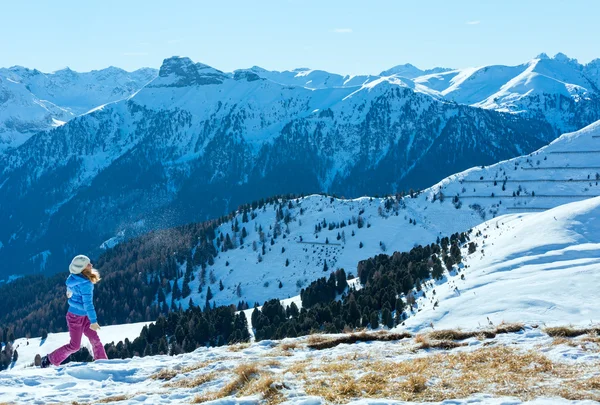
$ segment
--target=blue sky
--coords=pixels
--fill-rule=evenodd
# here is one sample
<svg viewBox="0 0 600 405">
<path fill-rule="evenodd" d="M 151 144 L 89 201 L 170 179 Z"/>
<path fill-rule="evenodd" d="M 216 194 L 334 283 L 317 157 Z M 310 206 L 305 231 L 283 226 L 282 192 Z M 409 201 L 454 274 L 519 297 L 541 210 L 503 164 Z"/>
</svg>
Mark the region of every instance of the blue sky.
<svg viewBox="0 0 600 405">
<path fill-rule="evenodd" d="M 138 0 L 70 1 L 20 0 L 2 3 L 0 31 L 0 67 L 21 65 L 51 72 L 67 66 L 77 71 L 87 71 L 112 65 L 131 70 L 144 66 L 159 67 L 164 58 L 175 55 L 184 56 L 226 71 L 258 65 L 268 69 L 284 70 L 299 67 L 318 68 L 345 74 L 376 73 L 398 64 L 411 63 L 421 68 L 478 66 L 488 64 L 519 64 L 543 52 L 553 55 L 562 52 L 585 63 L 600 56 L 600 25 L 596 19 L 600 14 L 600 1 L 592 0 L 554 1 L 522 0 L 389 1 L 285 0 L 228 1 Z"/>
</svg>

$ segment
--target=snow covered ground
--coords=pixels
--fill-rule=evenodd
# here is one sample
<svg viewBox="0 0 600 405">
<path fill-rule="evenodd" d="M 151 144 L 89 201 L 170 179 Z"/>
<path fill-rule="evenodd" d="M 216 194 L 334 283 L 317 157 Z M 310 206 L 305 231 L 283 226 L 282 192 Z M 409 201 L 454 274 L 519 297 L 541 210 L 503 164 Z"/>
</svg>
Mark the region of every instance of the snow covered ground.
<svg viewBox="0 0 600 405">
<path fill-rule="evenodd" d="M 478 328 L 492 323 L 496 325 L 502 322 L 523 322 L 548 326 L 571 324 L 580 325 L 600 322 L 600 301 L 597 296 L 600 283 L 600 197 L 560 206 L 542 213 L 514 214 L 499 217 L 474 228 L 472 241 L 478 244 L 477 252 L 462 260 L 466 268 L 442 281 L 433 283 L 425 289 L 426 298 L 419 298 L 419 312 L 405 322 L 409 330 L 424 330 L 432 325 L 436 329 L 454 327 Z"/>
<path fill-rule="evenodd" d="M 492 339 L 469 338 L 450 350 L 423 348 L 427 337 L 410 338 L 389 342 L 378 341 L 339 345 L 325 350 L 310 349 L 307 345 L 322 340 L 317 337 L 269 341 L 229 347 L 199 349 L 192 353 L 172 357 L 166 356 L 100 361 L 88 364 L 76 363 L 49 369 L 26 368 L 0 373 L 0 402 L 40 404 L 44 403 L 110 403 L 129 404 L 188 403 L 207 401 L 212 404 L 240 404 L 281 403 L 302 405 L 332 403 L 375 404 L 426 402 L 433 404 L 590 404 L 597 402 L 576 399 L 598 399 L 598 369 L 600 358 L 598 339 L 590 336 L 561 340 L 552 339 L 539 328 L 529 326 L 517 333 L 498 335 Z"/>
</svg>

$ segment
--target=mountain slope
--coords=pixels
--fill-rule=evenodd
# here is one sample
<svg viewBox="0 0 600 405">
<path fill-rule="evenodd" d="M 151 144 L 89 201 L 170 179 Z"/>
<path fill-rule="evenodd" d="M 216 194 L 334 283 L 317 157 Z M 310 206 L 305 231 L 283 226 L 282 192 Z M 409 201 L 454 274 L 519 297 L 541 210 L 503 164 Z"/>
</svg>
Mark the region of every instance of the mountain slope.
<svg viewBox="0 0 600 405">
<path fill-rule="evenodd" d="M 517 66 L 495 65 L 449 71 L 420 76 L 413 79 L 415 83 L 436 92 L 437 96 L 444 99 L 488 109 L 517 113 L 546 120 L 560 132 L 574 131 L 599 119 L 600 94 L 598 66 L 597 59 L 584 66 L 560 53 L 551 58 L 543 53 L 525 64 Z"/>
<path fill-rule="evenodd" d="M 44 73 L 18 66 L 0 69 L 0 152 L 7 148 L 19 146 L 36 132 L 50 129 L 59 125 L 98 106 L 130 96 L 156 76 L 156 70 L 147 68 L 129 72 L 113 67 L 100 70 L 82 73 L 75 72 L 67 68 L 53 73 Z"/>
<path fill-rule="evenodd" d="M 572 324 L 582 325 L 599 322 L 595 287 L 600 280 L 600 197 L 558 206 L 545 212 L 522 214 L 511 214 L 498 217 L 475 228 L 473 242 L 479 245 L 478 251 L 462 260 L 466 267 L 462 273 L 424 290 L 440 304 L 434 309 L 431 300 L 423 299 L 418 303 L 419 312 L 406 321 L 406 327 L 419 330 L 432 324 L 437 329 L 457 327 L 475 328 L 487 324 L 488 320 L 496 324 L 503 322 L 522 322 L 552 326 Z M 430 294 L 434 288 L 436 295 Z"/>
<path fill-rule="evenodd" d="M 244 72 L 232 76 L 186 58 L 166 59 L 157 78 L 130 98 L 99 108 L 47 133 L 41 133 L 21 147 L 8 152 L 0 165 L 0 240 L 5 247 L 0 252 L 5 268 L 20 268 L 26 273 L 39 269 L 37 257 L 54 270 L 76 251 L 97 249 L 101 242 L 125 230 L 125 235 L 218 216 L 245 202 L 276 194 L 326 192 L 349 196 L 382 194 L 410 188 L 420 188 L 474 164 L 487 164 L 537 149 L 555 136 L 545 122 L 440 101 L 412 90 L 411 84 L 394 77 L 379 79 L 360 87 L 325 88 L 316 90 L 281 85 Z"/>
</svg>

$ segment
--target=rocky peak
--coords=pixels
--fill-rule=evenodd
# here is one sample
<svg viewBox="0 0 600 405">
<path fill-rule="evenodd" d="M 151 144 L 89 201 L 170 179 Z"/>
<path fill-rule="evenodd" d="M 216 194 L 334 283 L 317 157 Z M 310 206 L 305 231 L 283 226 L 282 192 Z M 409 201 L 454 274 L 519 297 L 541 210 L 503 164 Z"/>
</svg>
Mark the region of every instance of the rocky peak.
<svg viewBox="0 0 600 405">
<path fill-rule="evenodd" d="M 227 75 L 223 72 L 201 63 L 195 63 L 190 59 L 186 57 L 179 57 L 175 56 L 164 60 L 159 72 L 159 77 L 168 80 L 161 80 L 152 87 L 182 87 L 194 85 L 199 85 L 222 84 L 225 79 L 227 79 Z"/>
</svg>

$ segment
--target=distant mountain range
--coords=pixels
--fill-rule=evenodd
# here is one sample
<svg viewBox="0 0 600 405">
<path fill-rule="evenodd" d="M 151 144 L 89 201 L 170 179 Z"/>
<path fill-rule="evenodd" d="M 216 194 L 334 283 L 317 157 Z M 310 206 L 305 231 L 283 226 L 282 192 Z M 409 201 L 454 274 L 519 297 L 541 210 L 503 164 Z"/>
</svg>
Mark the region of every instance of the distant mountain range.
<svg viewBox="0 0 600 405">
<path fill-rule="evenodd" d="M 6 148 L 19 146 L 35 133 L 55 127 L 98 106 L 130 96 L 158 75 L 156 69 L 144 68 L 130 73 L 115 67 L 84 73 L 78 73 L 67 68 L 48 74 L 18 66 L 0 69 L 0 153 Z"/>
<path fill-rule="evenodd" d="M 578 127 L 597 119 L 597 77 L 594 62 L 584 66 L 559 55 L 552 59 L 541 57 L 517 68 L 493 67 L 478 69 L 421 71 L 409 65 L 396 67 L 377 76 L 345 77 L 320 71 L 271 72 L 256 67 L 227 73 L 180 56 L 165 60 L 158 73 L 149 69 L 128 73 L 114 68 L 80 75 L 66 70 L 49 75 L 13 67 L 8 72 L 27 71 L 8 79 L 4 69 L 0 72 L 3 82 L 25 91 L 22 99 L 51 100 L 66 114 L 52 118 L 53 129 L 15 136 L 0 161 L 0 275 L 58 270 L 71 255 L 81 251 L 98 252 L 102 243 L 118 235 L 123 238 L 156 229 L 218 216 L 250 201 L 277 194 L 323 192 L 349 197 L 383 194 L 428 187 L 445 177 L 473 166 L 487 165 L 536 150 L 554 139 L 563 128 Z M 2 106 L 24 115 L 36 101 L 17 109 L 7 97 Z M 504 90 L 495 107 L 484 101 Z M 54 88 L 47 76 L 61 84 L 62 93 Z M 487 77 L 489 90 L 482 91 L 481 77 Z M 14 139 L 29 139 L 17 147 Z M 517 86 L 515 76 L 524 79 Z"/>
</svg>

